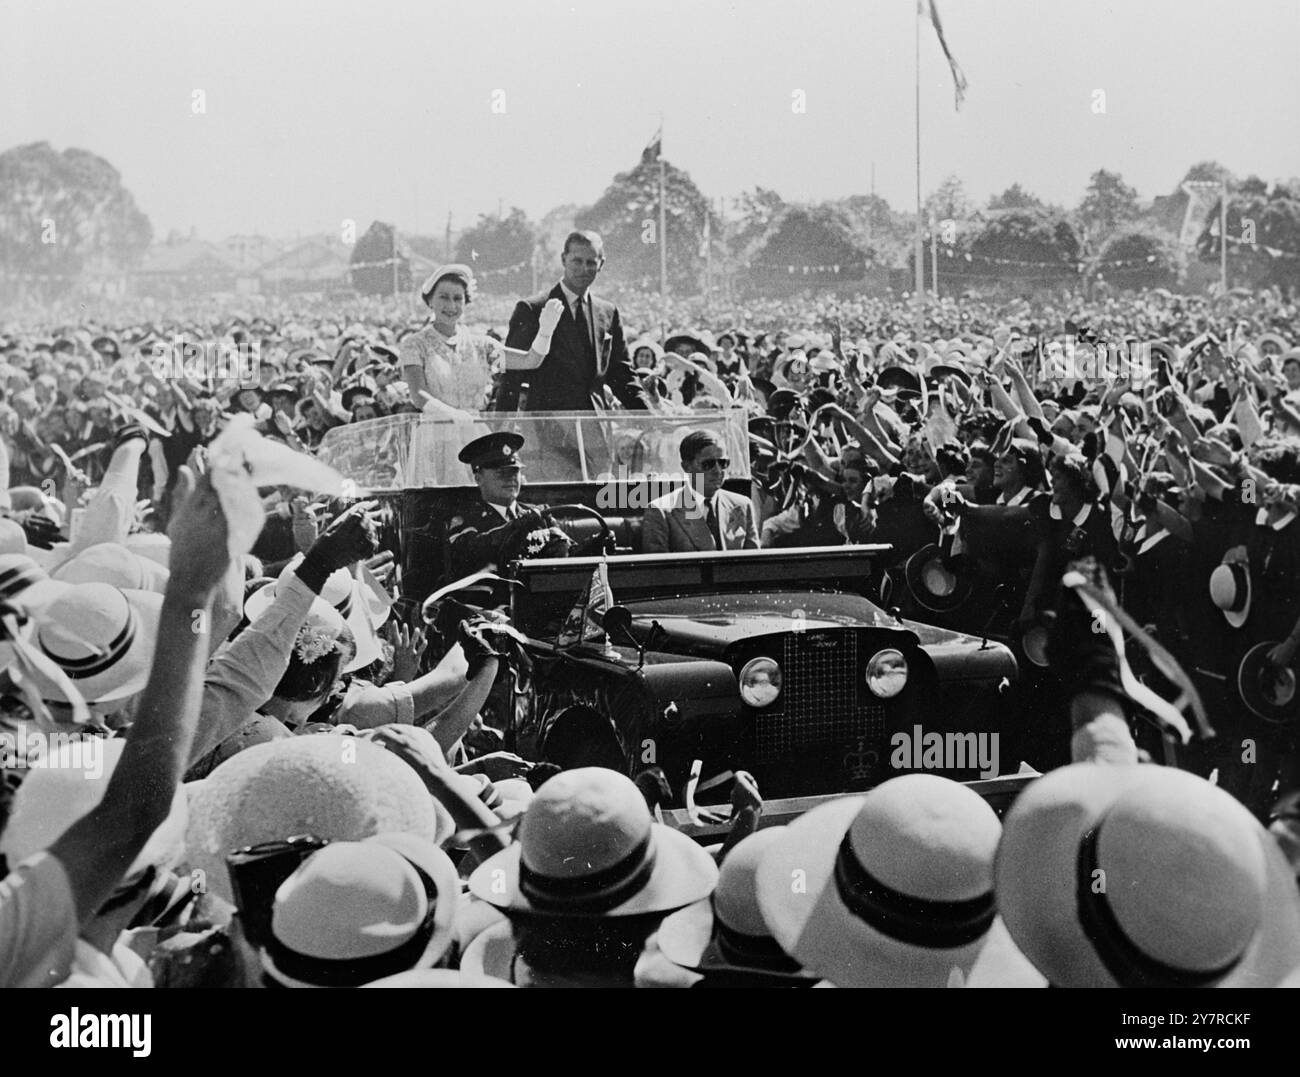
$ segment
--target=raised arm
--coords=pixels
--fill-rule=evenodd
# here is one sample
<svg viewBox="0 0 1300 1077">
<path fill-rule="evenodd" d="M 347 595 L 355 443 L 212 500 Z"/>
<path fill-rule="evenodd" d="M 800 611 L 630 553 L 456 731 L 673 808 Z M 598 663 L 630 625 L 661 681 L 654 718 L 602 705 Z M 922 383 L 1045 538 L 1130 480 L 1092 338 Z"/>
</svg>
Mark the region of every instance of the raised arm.
<svg viewBox="0 0 1300 1077">
<path fill-rule="evenodd" d="M 197 485 L 189 470 L 183 468 L 177 486 L 179 504 L 172 523 L 172 570 L 161 609 L 158 639 L 148 682 L 143 691 L 122 757 L 110 780 L 103 800 L 55 841 L 49 851 L 61 863 L 70 882 L 79 924 L 87 922 L 120 884 L 123 873 L 167 816 L 187 761 L 198 718 L 207 650 L 205 637 L 193 630 L 198 612 L 210 619 L 213 595 L 229 565 L 225 520 L 217 496 L 206 477 Z"/>
</svg>

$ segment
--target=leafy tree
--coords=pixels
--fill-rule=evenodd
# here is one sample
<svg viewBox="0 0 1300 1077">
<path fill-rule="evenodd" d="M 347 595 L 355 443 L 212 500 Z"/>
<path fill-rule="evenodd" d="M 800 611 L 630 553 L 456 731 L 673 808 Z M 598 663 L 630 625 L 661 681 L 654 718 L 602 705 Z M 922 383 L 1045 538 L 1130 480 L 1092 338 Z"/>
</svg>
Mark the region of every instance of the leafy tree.
<svg viewBox="0 0 1300 1077">
<path fill-rule="evenodd" d="M 575 217 L 578 229 L 599 231 L 603 239 L 607 261 L 602 277 L 610 282 L 655 289 L 659 280 L 659 212 L 659 163 L 651 154 L 644 154 L 634 169 L 617 175 L 598 201 Z M 699 289 L 704 261 L 699 255 L 706 217 L 713 237 L 721 234 L 718 220 L 687 172 L 665 163 L 667 269 L 671 290 L 693 294 Z"/>
<path fill-rule="evenodd" d="M 126 269 L 139 263 L 153 238 L 152 227 L 122 183 L 120 174 L 106 160 L 85 150 L 70 148 L 59 154 L 46 141 L 17 147 L 0 154 L 0 267 L 12 272 L 49 275 L 59 278 L 42 289 L 50 295 L 69 289 L 89 262 Z"/>
<path fill-rule="evenodd" d="M 1032 194 L 1025 191 L 1017 181 L 1001 193 L 992 197 L 989 202 L 988 209 L 992 211 L 1019 209 L 1042 209 L 1046 208 L 1043 202 Z"/>
<path fill-rule="evenodd" d="M 1077 276 L 1081 251 L 1080 239 L 1071 224 L 1061 216 L 1033 210 L 997 211 L 971 239 L 970 248 L 974 269 L 991 277 L 1026 279 L 1060 280 Z"/>
<path fill-rule="evenodd" d="M 1146 228 L 1135 227 L 1119 231 L 1107 241 L 1089 266 L 1090 272 L 1110 284 L 1123 288 L 1139 288 L 1170 287 L 1177 282 L 1181 268 L 1176 246 L 1169 236 Z"/>
<path fill-rule="evenodd" d="M 733 229 L 732 242 L 737 251 L 745 249 L 766 232 L 776 218 L 788 207 L 777 191 L 756 186 L 752 192 L 743 192 L 737 200 L 736 209 L 739 220 Z"/>
<path fill-rule="evenodd" d="M 852 222 L 841 208 L 829 205 L 811 207 L 790 207 L 769 227 L 768 234 L 755 242 L 745 254 L 749 261 L 748 274 L 750 282 L 765 290 L 777 285 L 782 289 L 862 279 L 866 261 L 873 253 L 858 242 Z"/>
<path fill-rule="evenodd" d="M 1078 216 L 1088 240 L 1095 244 L 1100 244 L 1120 226 L 1136 219 L 1141 214 L 1136 190 L 1124 183 L 1120 175 L 1103 169 L 1094 173 L 1078 210 Z"/>
<path fill-rule="evenodd" d="M 1300 200 L 1289 196 L 1287 188 L 1275 188 L 1271 195 L 1230 193 L 1227 210 L 1228 257 L 1230 283 L 1238 286 L 1265 287 L 1276 285 L 1286 288 L 1300 285 Z M 1220 209 L 1217 201 L 1196 244 L 1201 261 L 1216 262 L 1220 256 L 1219 222 Z"/>
<path fill-rule="evenodd" d="M 971 215 L 974 209 L 974 204 L 967 194 L 959 177 L 954 174 L 944 179 L 936 191 L 930 194 L 924 203 L 924 213 L 927 221 L 932 218 L 937 221 L 952 220 L 961 220 Z"/>
<path fill-rule="evenodd" d="M 456 260 L 473 268 L 480 284 L 488 291 L 508 291 L 512 293 L 531 285 L 531 269 L 536 233 L 523 210 L 516 207 L 505 217 L 481 215 L 477 223 L 462 234 L 456 248 Z"/>
<path fill-rule="evenodd" d="M 394 250 L 394 226 L 376 220 L 357 241 L 352 251 L 350 272 L 352 287 L 363 294 L 374 295 L 391 295 L 394 290 L 392 259 Z M 397 248 L 398 272 L 396 287 L 399 292 L 408 292 L 414 287 L 408 259 L 398 244 Z"/>
</svg>

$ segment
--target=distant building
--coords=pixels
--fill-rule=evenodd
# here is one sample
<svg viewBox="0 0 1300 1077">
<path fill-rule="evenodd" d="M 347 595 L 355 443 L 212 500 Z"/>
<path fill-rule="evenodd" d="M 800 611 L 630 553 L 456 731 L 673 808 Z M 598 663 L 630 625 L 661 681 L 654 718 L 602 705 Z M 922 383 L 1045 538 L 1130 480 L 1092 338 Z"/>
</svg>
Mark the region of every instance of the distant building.
<svg viewBox="0 0 1300 1077">
<path fill-rule="evenodd" d="M 328 237 L 318 236 L 301 241 L 259 266 L 256 271 L 262 294 L 328 293 L 349 290 L 349 264 L 351 248 L 341 242 Z"/>
<path fill-rule="evenodd" d="M 222 251 L 212 244 L 191 237 L 172 240 L 149 248 L 140 265 L 132 275 L 133 291 L 138 295 L 157 298 L 175 298 L 198 297 L 215 293 L 232 293 L 237 291 L 240 270 Z"/>
</svg>

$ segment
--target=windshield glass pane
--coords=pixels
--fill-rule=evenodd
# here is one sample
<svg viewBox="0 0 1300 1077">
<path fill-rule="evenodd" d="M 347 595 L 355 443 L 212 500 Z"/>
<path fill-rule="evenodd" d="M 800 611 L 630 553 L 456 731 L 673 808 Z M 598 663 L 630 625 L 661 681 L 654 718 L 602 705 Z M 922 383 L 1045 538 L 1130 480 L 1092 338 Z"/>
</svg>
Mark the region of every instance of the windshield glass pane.
<svg viewBox="0 0 1300 1077">
<path fill-rule="evenodd" d="M 334 428 L 324 438 L 317 455 L 354 484 L 358 493 L 374 493 L 416 488 L 461 487 L 474 484 L 470 468 L 456 458 L 463 447 L 475 438 L 494 431 L 511 430 L 526 438 L 520 454 L 529 483 L 599 483 L 679 476 L 682 470 L 678 446 L 688 432 L 714 430 L 722 440 L 731 463 L 728 474 L 733 478 L 750 478 L 747 413 L 742 407 L 671 416 L 629 411 L 601 413 L 481 413 L 472 421 L 458 421 L 413 414 L 396 415 Z"/>
</svg>

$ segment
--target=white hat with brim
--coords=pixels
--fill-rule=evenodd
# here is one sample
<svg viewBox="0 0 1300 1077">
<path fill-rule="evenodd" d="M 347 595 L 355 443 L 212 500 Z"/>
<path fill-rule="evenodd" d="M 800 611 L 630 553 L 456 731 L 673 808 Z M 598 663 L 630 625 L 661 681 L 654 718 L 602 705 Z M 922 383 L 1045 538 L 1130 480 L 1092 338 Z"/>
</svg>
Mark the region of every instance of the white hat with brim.
<svg viewBox="0 0 1300 1077">
<path fill-rule="evenodd" d="M 52 578 L 71 584 L 96 582 L 109 583 L 118 588 L 165 593 L 170 571 L 118 543 L 106 542 L 96 544 L 81 550 L 77 555 L 58 566 L 51 574 Z"/>
<path fill-rule="evenodd" d="M 1248 566 L 1242 563 L 1224 563 L 1216 567 L 1211 574 L 1209 583 L 1211 599 L 1223 614 L 1229 625 L 1235 628 L 1241 627 L 1249 617 L 1252 599 L 1251 575 Z"/>
<path fill-rule="evenodd" d="M 717 882 L 718 870 L 709 854 L 683 833 L 652 821 L 643 796 L 628 777 L 603 767 L 566 770 L 540 786 L 519 828 L 519 840 L 481 864 L 470 877 L 469 888 L 473 895 L 509 912 L 566 917 L 616 917 L 669 912 L 708 897 Z"/>
<path fill-rule="evenodd" d="M 866 796 L 844 798 L 814 809 L 793 822 L 763 858 L 758 871 L 758 893 L 762 911 L 775 939 L 801 966 L 843 987 L 947 987 L 956 969 L 964 979 L 978 959 L 993 921 L 992 862 L 1000 827 L 989 805 L 962 785 L 932 775 L 905 775 L 882 784 Z M 859 861 L 865 851 L 875 863 L 876 873 L 890 872 L 889 880 L 867 877 L 863 912 L 851 910 L 844 895 L 853 886 L 842 872 L 852 869 L 850 858 L 864 874 L 869 869 Z M 876 809 L 869 801 L 888 789 L 890 811 L 875 821 Z M 910 877 L 928 893 L 900 890 L 896 872 Z M 925 785 L 942 781 L 963 793 Z M 910 803 L 910 823 L 901 808 L 904 802 Z M 846 836 L 855 829 L 852 854 Z M 940 889 L 948 891 L 946 900 L 936 898 Z"/>
<path fill-rule="evenodd" d="M 654 848 L 654 865 L 644 885 L 626 901 L 598 914 L 539 908 L 519 891 L 522 843 L 517 842 L 483 862 L 470 877 L 469 888 L 474 895 L 506 911 L 561 916 L 596 915 L 614 917 L 673 911 L 699 900 L 711 891 L 716 881 L 716 866 L 707 852 L 686 835 L 662 824 L 654 823 L 651 828 Z M 504 888 L 504 893 L 493 893 L 495 888 Z"/>
<path fill-rule="evenodd" d="M 1300 901 L 1295 880 L 1274 840 L 1233 796 L 1188 772 L 1156 765 L 1079 763 L 1059 768 L 1029 785 L 1008 813 L 995 867 L 998 909 L 1017 947 L 1057 987 L 1156 986 L 1273 986 L 1300 961 Z"/>
<path fill-rule="evenodd" d="M 32 642 L 66 674 L 88 705 L 118 702 L 142 691 L 148 679 L 157 640 L 163 595 L 152 592 L 120 589 L 105 583 L 88 583 L 71 586 L 46 608 Z M 62 687 L 33 669 L 31 675 L 44 700 L 69 703 Z"/>
<path fill-rule="evenodd" d="M 0 600 L 7 602 L 38 614 L 42 612 L 54 601 L 65 593 L 70 585 L 53 580 L 30 556 L 19 554 L 0 554 Z"/>
<path fill-rule="evenodd" d="M 452 941 L 460 888 L 455 868 L 445 854 L 433 844 L 411 834 L 382 833 L 359 842 L 334 842 L 310 855 L 276 891 L 272 916 L 272 939 L 260 952 L 265 973 L 280 984 L 293 987 L 357 986 L 414 969 L 428 969 L 442 958 Z"/>
<path fill-rule="evenodd" d="M 372 606 L 365 596 L 365 588 L 345 569 L 339 569 L 330 575 L 321 590 L 319 600 L 331 605 L 342 614 L 356 644 L 356 653 L 343 668 L 341 672 L 352 672 L 370 665 L 382 657 L 382 647 L 371 612 Z M 244 606 L 245 617 L 252 623 L 274 603 L 278 581 L 264 585 L 248 597 Z M 281 578 L 294 571 L 303 559 L 299 554 L 282 571 Z"/>
<path fill-rule="evenodd" d="M 787 976 L 794 980 L 817 978 L 805 972 L 777 945 L 763 919 L 756 891 L 756 871 L 763 855 L 781 837 L 782 827 L 760 829 L 742 840 L 729 852 L 720 869 L 718 883 L 713 895 L 667 916 L 657 931 L 657 946 L 664 957 L 678 966 L 703 972 L 740 972 L 771 976 Z"/>
</svg>

